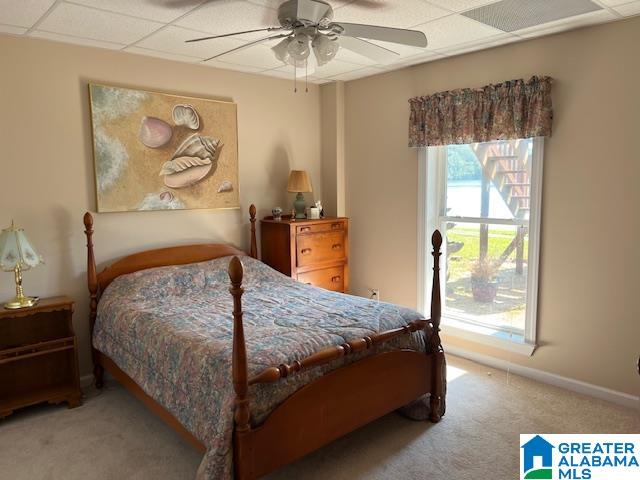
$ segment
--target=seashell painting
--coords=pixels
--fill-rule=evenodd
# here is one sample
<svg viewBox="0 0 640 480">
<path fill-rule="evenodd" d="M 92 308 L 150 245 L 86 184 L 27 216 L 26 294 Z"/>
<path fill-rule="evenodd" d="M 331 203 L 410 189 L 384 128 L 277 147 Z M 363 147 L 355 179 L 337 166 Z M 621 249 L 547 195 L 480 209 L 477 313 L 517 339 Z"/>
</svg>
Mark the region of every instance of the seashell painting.
<svg viewBox="0 0 640 480">
<path fill-rule="evenodd" d="M 231 182 L 227 180 L 224 180 L 220 185 L 217 190 L 218 193 L 227 192 L 229 192 L 233 190 L 233 186 Z"/>
<path fill-rule="evenodd" d="M 93 84 L 89 84 L 95 166 L 97 206 L 99 212 L 209 208 L 239 208 L 238 182 L 237 121 L 237 109 L 234 103 Z"/>
<path fill-rule="evenodd" d="M 192 105 L 184 104 L 178 104 L 173 107 L 172 113 L 172 117 L 175 124 L 179 126 L 185 126 L 193 130 L 198 130 L 200 126 L 199 116 L 195 109 Z"/>
<path fill-rule="evenodd" d="M 166 144 L 170 141 L 173 134 L 172 127 L 166 122 L 158 118 L 144 116 L 141 121 L 138 138 L 141 142 L 148 147 L 153 148 L 158 148 Z"/>
</svg>

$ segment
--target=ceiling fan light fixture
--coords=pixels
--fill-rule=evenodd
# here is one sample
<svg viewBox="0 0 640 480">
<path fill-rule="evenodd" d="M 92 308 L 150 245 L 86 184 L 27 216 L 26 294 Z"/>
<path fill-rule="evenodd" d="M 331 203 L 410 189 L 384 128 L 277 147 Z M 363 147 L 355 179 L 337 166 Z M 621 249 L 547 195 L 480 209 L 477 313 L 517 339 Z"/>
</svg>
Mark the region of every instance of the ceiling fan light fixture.
<svg viewBox="0 0 640 480">
<path fill-rule="evenodd" d="M 319 66 L 324 65 L 334 58 L 338 52 L 340 47 L 337 37 L 332 37 L 319 33 L 314 36 L 312 43 L 312 47 Z"/>
<path fill-rule="evenodd" d="M 309 36 L 303 33 L 298 33 L 291 39 L 288 45 L 287 50 L 290 56 L 296 61 L 303 61 L 308 58 L 310 53 Z"/>
<path fill-rule="evenodd" d="M 292 39 L 291 37 L 287 37 L 281 41 L 276 45 L 271 48 L 278 60 L 286 64 L 290 63 L 290 59 L 291 57 L 288 51 L 289 44 L 291 43 Z"/>
</svg>

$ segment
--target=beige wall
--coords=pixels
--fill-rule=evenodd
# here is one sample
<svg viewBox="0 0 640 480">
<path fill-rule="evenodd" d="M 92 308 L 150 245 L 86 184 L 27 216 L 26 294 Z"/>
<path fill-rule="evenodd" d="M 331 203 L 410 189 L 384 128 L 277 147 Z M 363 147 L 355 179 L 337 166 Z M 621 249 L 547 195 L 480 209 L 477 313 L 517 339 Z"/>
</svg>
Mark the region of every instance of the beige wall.
<svg viewBox="0 0 640 480">
<path fill-rule="evenodd" d="M 323 189 L 322 204 L 326 216 L 344 216 L 345 212 L 345 163 L 345 154 L 344 121 L 345 116 L 344 105 L 344 82 L 334 82 L 325 85 L 321 90 L 321 144 Z"/>
<path fill-rule="evenodd" d="M 470 54 L 346 83 L 346 175 L 347 213 L 351 220 L 351 283 L 354 293 L 365 294 L 367 287 L 379 287 L 383 300 L 416 306 L 416 280 L 417 150 L 407 148 L 408 98 L 461 87 L 474 87 L 535 74 L 550 75 L 555 79 L 553 96 L 555 114 L 553 136 L 545 144 L 538 336 L 540 347 L 531 358 L 502 352 L 446 337 L 447 344 L 506 359 L 535 368 L 635 395 L 640 394 L 640 384 L 635 365 L 640 349 L 640 210 L 640 157 L 637 140 L 640 133 L 640 17 Z"/>
<path fill-rule="evenodd" d="M 285 193 L 289 168 L 309 169 L 315 193 L 321 192 L 319 87 L 311 86 L 308 94 L 295 94 L 289 81 L 197 66 L 123 53 L 0 35 L 0 147 L 0 226 L 5 227 L 13 217 L 24 229 L 45 258 L 47 264 L 24 274 L 26 293 L 42 295 L 68 294 L 77 302 L 74 324 L 80 340 L 82 373 L 90 372 L 85 276 L 86 266 L 82 216 L 86 210 L 96 210 L 87 85 L 88 81 L 234 101 L 238 106 L 239 161 L 241 210 L 205 210 L 100 214 L 95 217 L 95 241 L 97 261 L 101 263 L 137 250 L 181 243 L 215 241 L 247 246 L 247 206 L 255 201 L 262 216 L 275 205 L 290 208 L 292 198 Z M 0 275 L 0 299 L 13 296 L 12 274 Z M 295 129 L 290 121 L 295 116 Z"/>
</svg>

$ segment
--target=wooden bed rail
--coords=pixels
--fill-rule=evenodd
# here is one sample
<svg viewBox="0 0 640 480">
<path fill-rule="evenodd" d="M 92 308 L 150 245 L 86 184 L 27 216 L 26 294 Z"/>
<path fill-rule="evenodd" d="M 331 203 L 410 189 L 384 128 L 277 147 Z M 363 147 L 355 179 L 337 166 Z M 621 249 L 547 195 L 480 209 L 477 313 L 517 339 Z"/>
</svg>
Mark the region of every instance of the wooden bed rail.
<svg viewBox="0 0 640 480">
<path fill-rule="evenodd" d="M 241 298 L 244 291 L 242 287 L 243 267 L 240 258 L 236 256 L 230 261 L 228 272 L 231 282 L 230 292 L 234 299 L 233 322 L 233 340 L 232 367 L 233 383 L 236 396 L 235 405 L 235 416 L 236 430 L 242 432 L 250 430 L 250 410 L 248 396 L 248 387 L 255 384 L 272 383 L 304 370 L 321 366 L 339 358 L 365 350 L 386 342 L 401 335 L 421 330 L 425 331 L 426 349 L 428 355 L 434 355 L 433 370 L 433 383 L 430 400 L 430 421 L 437 422 L 444 413 L 444 354 L 439 337 L 441 313 L 441 306 L 439 264 L 442 239 L 441 233 L 437 229 L 432 237 L 434 263 L 432 285 L 431 320 L 415 320 L 402 327 L 378 333 L 321 350 L 301 360 L 268 368 L 249 379 L 246 352 L 246 347 L 243 328 Z M 252 237 L 254 232 L 252 227 Z"/>
</svg>

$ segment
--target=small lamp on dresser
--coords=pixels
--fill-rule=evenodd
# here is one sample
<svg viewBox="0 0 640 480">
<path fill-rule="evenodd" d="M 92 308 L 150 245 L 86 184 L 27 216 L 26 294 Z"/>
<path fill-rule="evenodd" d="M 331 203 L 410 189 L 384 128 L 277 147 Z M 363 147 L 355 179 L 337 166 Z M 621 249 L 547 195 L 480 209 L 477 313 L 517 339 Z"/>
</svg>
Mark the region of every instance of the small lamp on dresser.
<svg viewBox="0 0 640 480">
<path fill-rule="evenodd" d="M 293 204 L 295 209 L 295 219 L 302 219 L 306 218 L 305 211 L 305 203 L 303 193 L 312 192 L 311 183 L 307 172 L 303 170 L 292 170 L 289 176 L 287 190 L 292 193 L 297 193 L 296 198 Z"/>
<path fill-rule="evenodd" d="M 36 297 L 25 296 L 22 285 L 22 272 L 30 269 L 44 263 L 43 259 L 36 251 L 26 236 L 23 229 L 15 227 L 13 220 L 11 226 L 3 230 L 0 236 L 0 268 L 5 271 L 10 271 L 14 273 L 16 289 L 16 296 L 11 300 L 5 303 L 4 307 L 8 309 L 18 309 L 31 307 L 37 304 L 40 298 Z"/>
</svg>

